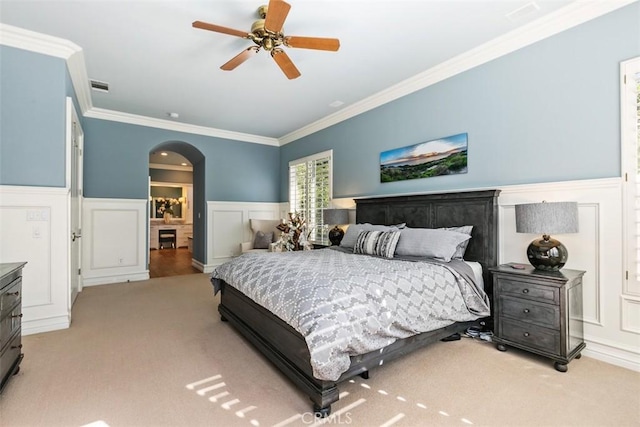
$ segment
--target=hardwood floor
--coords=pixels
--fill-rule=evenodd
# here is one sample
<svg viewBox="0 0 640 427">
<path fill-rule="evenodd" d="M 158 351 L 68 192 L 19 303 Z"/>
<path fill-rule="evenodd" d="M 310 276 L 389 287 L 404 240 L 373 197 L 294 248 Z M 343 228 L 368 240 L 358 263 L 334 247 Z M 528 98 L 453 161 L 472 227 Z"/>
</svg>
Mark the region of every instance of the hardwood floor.
<svg viewBox="0 0 640 427">
<path fill-rule="evenodd" d="M 189 274 L 197 274 L 201 272 L 192 266 L 192 253 L 186 248 L 179 248 L 177 249 L 167 249 L 151 250 L 149 258 L 149 270 L 150 278 L 173 276 Z"/>
</svg>

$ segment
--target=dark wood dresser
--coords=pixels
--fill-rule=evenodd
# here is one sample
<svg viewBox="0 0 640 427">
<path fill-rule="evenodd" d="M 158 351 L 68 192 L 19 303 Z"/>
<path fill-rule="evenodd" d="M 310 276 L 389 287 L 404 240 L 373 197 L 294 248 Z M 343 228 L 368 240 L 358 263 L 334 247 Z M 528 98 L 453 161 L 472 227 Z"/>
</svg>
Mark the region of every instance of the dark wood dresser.
<svg viewBox="0 0 640 427">
<path fill-rule="evenodd" d="M 515 347 L 550 358 L 555 361 L 555 369 L 561 372 L 566 372 L 568 363 L 575 358 L 580 358 L 581 352 L 585 347 L 583 339 L 582 279 L 584 271 L 565 269 L 558 271 L 542 271 L 526 265 L 524 269 L 513 269 L 510 263 L 489 269 L 493 277 L 493 284 L 495 327 L 493 340 L 497 345 L 498 350 L 505 351 L 507 345 Z"/>
<path fill-rule="evenodd" d="M 0 392 L 1 394 L 10 378 L 19 371 L 19 367 L 23 357 L 21 339 L 21 329 L 22 307 L 21 301 L 22 293 L 22 272 L 25 262 L 18 263 L 4 263 L 0 264 Z"/>
</svg>

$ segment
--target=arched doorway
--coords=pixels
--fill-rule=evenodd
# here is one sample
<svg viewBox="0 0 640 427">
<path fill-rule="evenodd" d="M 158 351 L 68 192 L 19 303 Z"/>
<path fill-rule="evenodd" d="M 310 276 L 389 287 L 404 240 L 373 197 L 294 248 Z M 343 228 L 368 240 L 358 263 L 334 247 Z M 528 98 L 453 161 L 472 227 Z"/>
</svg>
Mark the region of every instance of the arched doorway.
<svg viewBox="0 0 640 427">
<path fill-rule="evenodd" d="M 150 159 L 162 152 L 175 154 L 191 166 L 191 173 L 179 172 L 180 168 L 156 170 L 157 166 L 150 161 L 149 174 L 150 178 L 149 207 L 149 239 L 148 264 L 151 278 L 200 272 L 199 266 L 204 265 L 206 257 L 206 235 L 204 231 L 206 227 L 205 174 L 205 157 L 199 150 L 186 142 L 178 141 L 167 141 L 150 149 Z M 166 208 L 176 216 L 165 221 L 162 215 Z"/>
</svg>

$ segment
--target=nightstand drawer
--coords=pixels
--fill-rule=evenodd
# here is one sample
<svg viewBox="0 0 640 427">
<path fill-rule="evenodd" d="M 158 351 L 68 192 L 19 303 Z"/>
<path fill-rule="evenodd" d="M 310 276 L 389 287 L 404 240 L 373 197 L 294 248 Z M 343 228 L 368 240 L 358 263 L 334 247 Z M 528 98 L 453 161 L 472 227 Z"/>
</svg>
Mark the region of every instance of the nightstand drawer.
<svg viewBox="0 0 640 427">
<path fill-rule="evenodd" d="M 559 306 L 535 302 L 521 298 L 510 297 L 501 295 L 499 299 L 500 315 L 516 319 L 522 322 L 528 323 L 530 322 L 542 326 L 552 328 L 560 328 L 560 313 Z"/>
<path fill-rule="evenodd" d="M 0 349 L 4 348 L 9 339 L 20 329 L 21 325 L 21 320 L 22 316 L 21 309 L 21 305 L 17 305 L 10 312 L 6 313 L 5 317 L 0 320 Z"/>
<path fill-rule="evenodd" d="M 518 322 L 510 319 L 500 319 L 500 337 L 506 340 L 534 349 L 556 354 L 560 352 L 560 332 L 541 327 L 536 325 Z"/>
<path fill-rule="evenodd" d="M 7 311 L 9 310 L 19 302 L 21 298 L 21 277 L 15 279 L 11 284 L 0 293 L 0 317 L 4 317 Z"/>
<path fill-rule="evenodd" d="M 559 304 L 559 292 L 558 288 L 550 286 L 540 285 L 529 282 L 514 280 L 508 278 L 500 277 L 497 281 L 497 287 L 500 294 L 513 296 L 555 304 Z"/>
</svg>

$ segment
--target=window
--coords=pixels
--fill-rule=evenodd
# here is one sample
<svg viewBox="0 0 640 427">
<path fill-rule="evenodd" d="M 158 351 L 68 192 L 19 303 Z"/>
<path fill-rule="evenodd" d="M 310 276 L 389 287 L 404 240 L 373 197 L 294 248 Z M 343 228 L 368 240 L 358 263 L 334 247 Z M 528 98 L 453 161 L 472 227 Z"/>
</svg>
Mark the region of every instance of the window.
<svg viewBox="0 0 640 427">
<path fill-rule="evenodd" d="M 621 67 L 622 75 L 622 106 L 621 110 L 622 116 L 622 161 L 625 199 L 624 203 L 625 231 L 625 267 L 626 273 L 625 294 L 640 295 L 640 57 L 636 59 L 624 62 Z"/>
<path fill-rule="evenodd" d="M 305 218 L 310 234 L 309 240 L 319 243 L 328 244 L 327 226 L 323 223 L 323 209 L 329 207 L 332 195 L 332 150 L 324 152 L 289 162 L 289 197 L 290 211 L 299 213 Z"/>
</svg>

